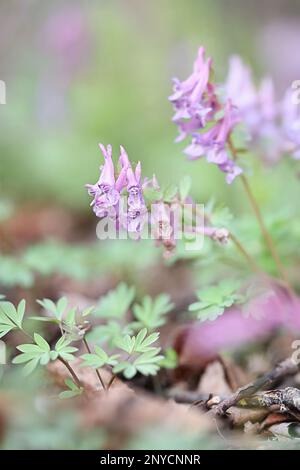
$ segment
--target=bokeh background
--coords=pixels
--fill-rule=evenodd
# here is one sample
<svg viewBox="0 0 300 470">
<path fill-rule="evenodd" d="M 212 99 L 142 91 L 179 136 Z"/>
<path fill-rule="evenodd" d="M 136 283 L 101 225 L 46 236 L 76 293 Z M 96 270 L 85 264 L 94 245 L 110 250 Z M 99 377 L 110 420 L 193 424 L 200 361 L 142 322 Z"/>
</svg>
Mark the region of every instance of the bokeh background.
<svg viewBox="0 0 300 470">
<path fill-rule="evenodd" d="M 89 211 L 88 200 L 83 185 L 96 180 L 101 157 L 97 145 L 99 141 L 113 144 L 117 156 L 119 143 L 124 145 L 133 161 L 142 160 L 144 174 L 156 173 L 162 183 L 177 182 L 183 174 L 191 174 L 193 178 L 193 193 L 202 203 L 212 196 L 229 204 L 233 209 L 241 210 L 244 200 L 238 196 L 238 184 L 228 190 L 218 169 L 202 162 L 192 164 L 186 161 L 182 153 L 184 144 L 173 144 L 177 130 L 171 122 L 172 108 L 167 98 L 171 90 L 171 77 L 183 78 L 188 75 L 199 45 L 203 43 L 214 60 L 217 81 L 223 81 L 226 77 L 228 58 L 233 53 L 238 53 L 251 65 L 257 78 L 265 74 L 273 76 L 279 96 L 299 76 L 300 70 L 297 58 L 300 35 L 300 5 L 298 0 L 254 0 L 250 2 L 235 0 L 156 0 L 148 1 L 132 0 L 58 1 L 44 2 L 36 0 L 0 0 L 0 78 L 7 83 L 7 105 L 0 105 L 0 157 L 1 195 L 19 202 L 36 202 L 59 203 L 80 211 Z M 271 194 L 274 202 L 284 169 L 281 165 L 280 174 L 274 168 L 253 180 L 258 197 L 268 204 Z"/>
<path fill-rule="evenodd" d="M 192 177 L 192 192 L 197 202 L 206 203 L 211 199 L 229 206 L 235 216 L 231 226 L 251 253 L 269 273 L 277 274 L 273 262 L 263 244 L 257 226 L 247 220 L 250 211 L 238 180 L 229 188 L 218 168 L 203 161 L 188 162 L 182 153 L 185 143 L 174 144 L 178 129 L 171 121 L 173 110 L 168 100 L 172 87 L 171 77 L 184 78 L 189 75 L 198 47 L 202 44 L 213 58 L 216 79 L 219 83 L 226 79 L 229 55 L 236 53 L 252 66 L 255 79 L 271 74 L 279 98 L 294 80 L 300 79 L 299 45 L 300 41 L 300 0 L 54 0 L 0 0 L 0 80 L 6 81 L 7 103 L 0 106 L 0 293 L 16 304 L 22 298 L 26 299 L 28 313 L 37 313 L 36 298 L 67 296 L 71 303 L 80 306 L 84 300 L 93 303 L 120 281 L 137 286 L 138 295 L 168 292 L 174 300 L 179 319 L 194 296 L 195 288 L 223 277 L 238 276 L 246 267 L 231 246 L 226 249 L 206 244 L 193 271 L 184 263 L 166 265 L 152 242 L 132 243 L 113 242 L 105 244 L 96 240 L 95 229 L 97 221 L 92 212 L 84 184 L 96 182 L 102 157 L 97 143 L 112 144 L 117 158 L 119 145 L 124 145 L 132 162 L 142 161 L 144 176 L 156 174 L 162 185 L 176 183 L 186 174 Z M 5 448 L 107 448 L 106 434 L 86 431 L 77 421 L 74 410 L 57 411 L 47 373 L 25 382 L 17 367 L 0 366 L 0 444 Z M 254 157 L 249 164 L 252 187 L 270 226 L 273 237 L 284 259 L 294 263 L 293 277 L 299 286 L 299 260 L 300 222 L 294 215 L 299 212 L 299 176 L 296 162 L 287 157 L 276 166 L 259 168 L 259 162 Z M 209 439 L 192 441 L 169 429 L 163 434 L 160 426 L 137 436 L 129 448 L 198 449 L 219 445 Z M 14 354 L 19 339 L 12 334 L 7 341 L 8 358 Z M 46 337 L 52 339 L 52 331 L 45 330 Z"/>
</svg>

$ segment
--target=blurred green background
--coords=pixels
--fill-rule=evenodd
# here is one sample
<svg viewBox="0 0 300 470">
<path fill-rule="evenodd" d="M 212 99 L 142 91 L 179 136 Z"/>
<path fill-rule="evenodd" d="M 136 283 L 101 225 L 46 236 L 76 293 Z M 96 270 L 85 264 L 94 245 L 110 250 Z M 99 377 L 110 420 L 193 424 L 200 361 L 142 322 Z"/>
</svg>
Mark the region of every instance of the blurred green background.
<svg viewBox="0 0 300 470">
<path fill-rule="evenodd" d="M 174 144 L 177 130 L 171 122 L 172 108 L 167 98 L 171 91 L 171 77 L 185 78 L 189 74 L 199 45 L 203 43 L 214 60 L 217 82 L 225 79 L 229 54 L 238 53 L 253 66 L 256 76 L 272 74 L 279 93 L 289 86 L 291 81 L 300 77 L 298 50 L 300 35 L 300 4 L 298 0 L 254 0 L 250 2 L 235 0 L 120 0 L 58 1 L 44 2 L 36 0 L 0 0 L 0 79 L 7 83 L 7 105 L 0 105 L 0 159 L 1 195 L 22 202 L 30 200 L 64 204 L 85 211 L 89 210 L 88 199 L 83 186 L 87 182 L 96 182 L 101 156 L 97 146 L 98 142 L 112 143 L 117 158 L 119 143 L 124 145 L 133 161 L 142 160 L 144 176 L 155 172 L 162 183 L 177 182 L 183 174 L 191 174 L 193 178 L 193 193 L 202 203 L 212 196 L 239 210 L 245 202 L 238 197 L 239 185 L 235 184 L 228 191 L 223 176 L 216 167 L 200 162 L 188 163 L 182 153 L 185 144 Z M 267 204 L 271 197 L 277 202 L 278 185 L 285 170 L 284 165 L 278 170 L 270 170 L 253 180 L 258 197 Z M 280 194 L 280 198 L 290 198 L 290 191 L 288 195 Z"/>
</svg>

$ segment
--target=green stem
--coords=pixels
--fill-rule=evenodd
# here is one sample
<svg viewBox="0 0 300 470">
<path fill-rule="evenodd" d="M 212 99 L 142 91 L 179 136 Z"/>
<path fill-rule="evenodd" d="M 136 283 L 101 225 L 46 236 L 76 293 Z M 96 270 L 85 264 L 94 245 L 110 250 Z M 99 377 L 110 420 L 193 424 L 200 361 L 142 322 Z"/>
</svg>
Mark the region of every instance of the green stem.
<svg viewBox="0 0 300 470">
<path fill-rule="evenodd" d="M 109 390 L 117 376 L 115 374 L 113 375 L 112 376 L 107 386 L 107 391 Z"/>
<path fill-rule="evenodd" d="M 280 275 L 290 293 L 293 294 L 293 290 L 291 286 L 289 281 L 288 276 L 282 263 L 273 240 L 270 234 L 265 225 L 260 209 L 254 196 L 251 190 L 249 183 L 247 179 L 244 175 L 241 175 L 241 180 L 250 203 L 258 221 L 261 231 L 267 245 L 279 272 Z"/>
<path fill-rule="evenodd" d="M 229 237 L 236 247 L 247 261 L 251 269 L 252 270 L 257 273 L 261 273 L 261 269 L 260 268 L 257 264 L 255 260 L 247 251 L 237 237 L 230 232 Z"/>
<path fill-rule="evenodd" d="M 70 373 L 74 381 L 78 387 L 83 388 L 83 386 L 80 380 L 74 370 L 70 365 L 68 361 L 65 360 L 60 356 L 59 355 L 57 359 L 62 363 L 63 363 Z M 21 330 L 23 333 L 24 334 L 33 341 L 34 341 L 34 339 L 31 334 L 30 334 L 22 328 L 21 329 Z"/>
<path fill-rule="evenodd" d="M 251 206 L 256 217 L 262 234 L 268 247 L 276 266 L 278 271 L 288 290 L 291 296 L 294 297 L 294 293 L 289 281 L 288 276 L 282 263 L 276 247 L 272 238 L 264 222 L 261 211 L 257 202 L 250 187 L 248 180 L 245 175 L 242 174 L 240 177 L 245 191 Z M 228 144 L 234 160 L 238 158 L 237 152 L 230 138 Z"/>
<path fill-rule="evenodd" d="M 96 369 L 96 374 L 101 385 L 104 390 L 106 390 L 106 387 L 100 373 L 98 369 Z M 87 341 L 85 337 L 84 336 L 83 341 L 87 350 L 90 355 L 92 352 Z"/>
<path fill-rule="evenodd" d="M 70 373 L 74 381 L 78 387 L 82 388 L 83 386 L 80 380 L 75 372 L 68 362 L 65 360 L 60 356 L 58 356 L 58 360 L 63 363 Z"/>
</svg>

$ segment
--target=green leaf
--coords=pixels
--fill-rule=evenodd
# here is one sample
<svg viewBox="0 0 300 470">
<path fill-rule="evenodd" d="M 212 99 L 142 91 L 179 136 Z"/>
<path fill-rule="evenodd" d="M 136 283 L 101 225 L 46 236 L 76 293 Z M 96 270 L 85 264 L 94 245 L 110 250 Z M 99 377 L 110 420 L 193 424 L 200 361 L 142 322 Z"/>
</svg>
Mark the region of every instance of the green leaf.
<svg viewBox="0 0 300 470">
<path fill-rule="evenodd" d="M 161 368 L 172 369 L 176 368 L 178 363 L 178 357 L 176 351 L 172 348 L 166 348 L 168 349 L 164 350 L 164 358 L 159 361 L 159 365 Z"/>
<path fill-rule="evenodd" d="M 123 361 L 114 366 L 113 371 L 114 374 L 117 374 L 124 371 L 129 365 L 130 367 L 130 363 L 127 361 Z"/>
<path fill-rule="evenodd" d="M 24 262 L 18 258 L 20 257 L 15 258 L 12 256 L 5 255 L 0 256 L 0 282 L 1 286 L 8 288 L 19 286 L 25 288 L 29 288 L 33 286 L 34 280 L 34 276 L 32 272 Z"/>
<path fill-rule="evenodd" d="M 46 340 L 40 335 L 36 333 L 34 333 L 34 339 L 36 343 L 42 351 L 46 352 L 50 352 L 50 347 Z"/>
<path fill-rule="evenodd" d="M 39 362 L 39 359 L 36 358 L 31 360 L 24 366 L 23 371 L 23 373 L 25 376 L 29 375 L 34 371 L 37 366 Z"/>
<path fill-rule="evenodd" d="M 66 338 L 65 336 L 61 336 L 61 337 L 56 343 L 55 349 L 58 353 L 59 352 L 65 347 L 69 345 L 71 341 Z"/>
<path fill-rule="evenodd" d="M 211 224 L 215 227 L 228 227 L 230 224 L 233 218 L 233 216 L 228 207 L 221 206 L 216 208 L 212 209 L 212 213 L 210 215 Z"/>
<path fill-rule="evenodd" d="M 205 308 L 200 309 L 198 312 L 197 318 L 201 320 L 202 321 L 210 320 L 212 321 L 216 319 L 219 316 L 223 314 L 225 309 L 222 307 L 221 307 L 213 305 Z"/>
<path fill-rule="evenodd" d="M 0 301 L 0 337 L 2 337 L 10 331 L 17 328 L 22 330 L 22 324 L 25 311 L 26 304 L 24 299 L 18 304 L 17 310 L 11 302 L 5 301 Z"/>
<path fill-rule="evenodd" d="M 188 195 L 190 191 L 192 183 L 191 177 L 190 176 L 186 176 L 180 181 L 179 186 L 179 192 L 181 201 L 184 201 Z"/>
<path fill-rule="evenodd" d="M 141 346 L 142 348 L 143 342 L 147 334 L 147 329 L 145 328 L 138 333 L 135 339 L 134 350 L 137 351 L 138 351 Z"/>
<path fill-rule="evenodd" d="M 153 333 L 146 337 L 147 332 L 146 329 L 142 329 L 137 336 L 132 336 L 126 335 L 117 342 L 117 347 L 123 350 L 129 354 L 146 352 L 153 349 L 150 345 L 154 343 L 159 338 L 159 333 Z"/>
<path fill-rule="evenodd" d="M 70 389 L 65 391 L 64 391 L 59 394 L 59 398 L 62 399 L 72 398 L 80 395 L 83 393 L 83 389 L 82 387 L 78 387 L 70 378 L 67 378 L 65 381 L 66 386 Z"/>
<path fill-rule="evenodd" d="M 77 309 L 75 308 L 73 308 L 69 310 L 66 316 L 66 323 L 70 326 L 74 326 L 76 323 L 76 313 Z"/>
<path fill-rule="evenodd" d="M 68 301 L 66 297 L 61 297 L 57 302 L 56 306 L 59 317 L 62 318 L 63 315 L 67 307 Z"/>
<path fill-rule="evenodd" d="M 22 329 L 22 322 L 24 317 L 26 305 L 26 302 L 23 298 L 18 305 L 17 310 L 17 324 L 20 329 Z"/>
<path fill-rule="evenodd" d="M 62 336 L 57 342 L 55 346 L 55 352 L 62 358 L 67 361 L 73 361 L 75 358 L 73 354 L 77 351 L 78 351 L 78 348 L 71 346 L 70 347 L 71 340 L 64 336 Z"/>
<path fill-rule="evenodd" d="M 76 389 L 77 391 L 79 387 L 76 384 L 71 378 L 67 378 L 66 380 L 65 378 L 65 383 L 69 389 L 75 391 Z"/>
<path fill-rule="evenodd" d="M 128 354 L 132 354 L 133 350 L 134 352 L 135 341 L 135 337 L 133 336 L 131 337 L 130 335 L 126 335 L 122 338 L 119 338 L 119 339 L 116 344 L 117 346 L 118 347 L 128 353 Z"/>
<path fill-rule="evenodd" d="M 189 311 L 195 312 L 198 318 L 203 321 L 208 320 L 215 320 L 218 316 L 223 314 L 226 308 L 228 308 L 235 304 L 242 303 L 245 301 L 246 297 L 236 292 L 236 290 L 240 288 L 240 282 L 235 280 L 227 279 L 222 281 L 216 286 L 210 286 L 197 292 L 197 294 L 199 301 L 194 303 L 189 306 Z"/>
<path fill-rule="evenodd" d="M 3 337 L 13 329 L 13 327 L 5 325 L 1 325 L 0 323 L 0 340 Z"/>
<path fill-rule="evenodd" d="M 155 363 L 159 362 L 164 358 L 162 355 L 158 355 L 160 348 L 155 348 L 155 349 L 142 354 L 134 361 L 134 365 L 139 365 Z"/>
<path fill-rule="evenodd" d="M 144 327 L 149 331 L 153 330 L 158 328 L 166 323 L 166 319 L 165 315 L 173 309 L 173 305 L 170 301 L 170 297 L 166 294 L 161 294 L 154 299 L 148 296 L 143 298 L 141 304 L 134 304 L 133 309 L 133 314 L 137 321 L 136 326 L 137 328 Z"/>
<path fill-rule="evenodd" d="M 56 351 L 52 351 L 54 350 L 50 351 L 50 359 L 53 361 L 57 359 L 59 355 L 60 354 Z"/>
<path fill-rule="evenodd" d="M 161 190 L 149 187 L 148 188 L 146 187 L 143 192 L 144 197 L 147 205 L 150 205 L 157 201 L 160 201 L 163 197 L 163 193 Z"/>
<path fill-rule="evenodd" d="M 143 340 L 143 342 L 136 347 L 135 350 L 137 352 L 147 352 L 149 349 L 150 345 L 151 345 L 158 340 L 159 336 L 159 333 L 157 332 L 151 334 Z"/>
<path fill-rule="evenodd" d="M 58 304 L 57 306 L 51 299 L 44 299 L 42 300 L 37 300 L 37 303 L 41 305 L 45 310 L 52 313 L 55 317 L 56 319 L 61 321 L 62 317 L 61 309 L 58 308 Z M 62 303 L 61 306 L 63 305 Z"/>
<path fill-rule="evenodd" d="M 31 320 L 43 322 L 46 322 L 55 324 L 59 325 L 60 323 L 60 321 L 54 318 L 41 317 L 37 316 L 29 316 L 31 317 L 27 317 Z"/>
<path fill-rule="evenodd" d="M 156 375 L 159 369 L 159 366 L 155 364 L 142 364 L 144 365 L 139 365 L 136 367 L 137 371 L 146 376 L 151 375 Z"/>
<path fill-rule="evenodd" d="M 178 192 L 178 189 L 176 185 L 170 184 L 163 192 L 163 198 L 164 202 L 169 203 L 173 202 Z"/>
<path fill-rule="evenodd" d="M 81 365 L 83 367 L 91 367 L 97 369 L 103 367 L 106 362 L 103 358 L 102 360 L 97 354 L 88 353 L 90 354 L 84 354 L 80 357 L 83 361 Z"/>
<path fill-rule="evenodd" d="M 59 394 L 59 398 L 62 399 L 66 399 L 73 398 L 77 396 L 81 395 L 82 392 L 80 392 L 68 390 L 69 391 L 64 391 Z"/>
<path fill-rule="evenodd" d="M 88 307 L 82 311 L 82 316 L 85 317 L 89 315 L 93 312 L 95 308 L 94 306 L 89 306 L 91 307 Z"/>
<path fill-rule="evenodd" d="M 136 367 L 129 362 L 127 360 L 116 365 L 113 369 L 113 373 L 116 374 L 120 373 L 122 372 L 124 376 L 128 379 L 129 379 L 133 378 L 137 371 Z"/>
<path fill-rule="evenodd" d="M 81 356 L 81 358 L 84 362 L 83 361 L 82 366 L 89 366 L 95 368 L 100 368 L 104 366 L 105 365 L 115 366 L 117 364 L 117 360 L 119 356 L 120 355 L 114 355 L 109 357 L 108 355 L 103 349 L 96 345 L 95 348 L 95 353 L 85 354 Z"/>
<path fill-rule="evenodd" d="M 104 325 L 100 325 L 93 328 L 87 335 L 88 340 L 96 341 L 99 343 L 107 342 L 109 347 L 115 347 L 120 340 L 121 340 L 123 336 L 129 334 L 133 334 L 134 330 L 133 326 L 130 324 L 123 326 L 117 321 L 108 321 L 108 323 Z"/>
<path fill-rule="evenodd" d="M 125 378 L 129 379 L 133 378 L 136 374 L 137 370 L 135 366 L 131 364 L 125 368 L 125 369 L 123 373 L 125 377 Z"/>
<path fill-rule="evenodd" d="M 42 365 L 46 365 L 50 360 L 54 360 L 53 353 L 50 349 L 50 347 L 46 340 L 36 333 L 35 332 L 34 337 L 35 344 L 22 344 L 16 347 L 21 353 L 12 360 L 13 364 L 18 364 L 27 363 L 23 369 L 23 373 L 26 375 L 30 374 L 37 366 L 38 364 Z"/>
<path fill-rule="evenodd" d="M 125 284 L 121 283 L 113 290 L 109 292 L 106 296 L 102 297 L 99 303 L 94 312 L 95 317 L 96 316 L 108 318 L 114 317 L 115 318 L 122 318 L 127 313 L 135 295 L 135 287 L 129 287 Z"/>
</svg>

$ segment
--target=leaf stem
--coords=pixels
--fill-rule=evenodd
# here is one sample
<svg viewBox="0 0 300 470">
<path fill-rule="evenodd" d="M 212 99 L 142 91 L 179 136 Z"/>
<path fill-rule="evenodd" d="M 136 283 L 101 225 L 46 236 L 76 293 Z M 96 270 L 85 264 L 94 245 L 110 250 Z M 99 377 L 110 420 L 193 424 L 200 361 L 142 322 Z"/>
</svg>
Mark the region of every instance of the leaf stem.
<svg viewBox="0 0 300 470">
<path fill-rule="evenodd" d="M 293 290 L 290 284 L 287 274 L 279 256 L 277 249 L 271 236 L 265 225 L 260 209 L 255 198 L 251 189 L 247 178 L 243 175 L 241 175 L 241 180 L 250 203 L 255 214 L 261 230 L 263 236 L 271 254 L 276 265 L 279 273 L 286 285 L 290 293 L 293 294 Z"/>
<path fill-rule="evenodd" d="M 107 391 L 109 390 L 117 376 L 114 374 L 113 374 L 107 386 Z"/>
<path fill-rule="evenodd" d="M 229 233 L 229 237 L 236 247 L 247 261 L 249 263 L 250 267 L 253 271 L 257 273 L 261 273 L 262 272 L 260 268 L 253 257 L 249 254 L 237 237 L 230 232 Z"/>
<path fill-rule="evenodd" d="M 106 387 L 100 373 L 98 369 L 96 369 L 96 373 L 99 381 L 104 390 L 106 390 Z M 88 352 L 90 354 L 92 353 L 91 349 L 87 341 L 86 337 L 83 337 L 83 341 Z"/>
<path fill-rule="evenodd" d="M 288 276 L 284 267 L 282 263 L 276 247 L 272 238 L 264 222 L 261 211 L 252 191 L 248 179 L 243 173 L 240 177 L 245 191 L 251 206 L 256 217 L 262 234 L 268 247 L 274 261 L 276 265 L 277 269 L 289 292 L 292 297 L 294 297 L 294 293 L 289 281 Z M 228 144 L 233 157 L 235 161 L 237 157 L 237 151 L 232 142 L 229 138 Z"/>
<path fill-rule="evenodd" d="M 68 362 L 65 360 L 60 356 L 58 356 L 58 360 L 63 363 L 70 373 L 74 381 L 78 387 L 82 388 L 83 386 L 80 380 L 75 372 Z"/>
</svg>

